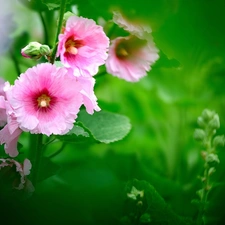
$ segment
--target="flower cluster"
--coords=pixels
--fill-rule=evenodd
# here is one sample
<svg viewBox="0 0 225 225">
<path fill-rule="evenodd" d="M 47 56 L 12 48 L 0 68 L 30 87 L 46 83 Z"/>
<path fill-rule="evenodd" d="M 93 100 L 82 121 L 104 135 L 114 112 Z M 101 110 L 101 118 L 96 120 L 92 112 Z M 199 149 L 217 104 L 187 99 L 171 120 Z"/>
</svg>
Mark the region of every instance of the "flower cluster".
<svg viewBox="0 0 225 225">
<path fill-rule="evenodd" d="M 104 31 L 102 26 L 96 24 L 94 20 L 72 15 L 64 22 L 55 47 L 52 51 L 47 45 L 43 45 L 37 42 L 32 42 L 21 50 L 22 56 L 26 58 L 39 59 L 43 56 L 50 62 L 45 62 L 28 69 L 18 77 L 12 86 L 7 82 L 0 80 L 0 125 L 2 128 L 0 131 L 0 144 L 4 144 L 5 153 L 12 157 L 16 157 L 19 153 L 17 148 L 17 144 L 19 137 L 22 132 L 29 132 L 32 134 L 43 134 L 47 136 L 54 135 L 63 135 L 72 129 L 81 106 L 85 106 L 87 113 L 92 114 L 96 111 L 100 111 L 94 91 L 95 80 L 94 77 L 98 72 L 99 66 L 105 65 L 107 72 L 126 80 L 133 82 L 137 81 L 147 73 L 150 69 L 151 64 L 155 62 L 158 58 L 157 50 L 150 34 L 150 29 L 127 22 L 119 13 L 115 13 L 113 21 L 130 33 L 130 35 L 125 37 L 118 37 L 110 42 Z M 21 183 L 24 184 L 24 176 L 28 175 L 15 160 L 7 159 L 1 159 L 1 167 L 15 164 L 21 175 Z M 60 66 L 56 66 L 54 53 L 60 60 Z"/>
</svg>

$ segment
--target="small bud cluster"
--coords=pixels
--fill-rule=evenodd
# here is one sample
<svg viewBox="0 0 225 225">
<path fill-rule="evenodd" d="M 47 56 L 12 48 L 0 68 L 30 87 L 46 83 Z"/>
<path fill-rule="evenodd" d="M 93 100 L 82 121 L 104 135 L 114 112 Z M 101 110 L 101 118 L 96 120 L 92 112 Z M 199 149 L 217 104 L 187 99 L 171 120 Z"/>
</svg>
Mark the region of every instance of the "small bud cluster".
<svg viewBox="0 0 225 225">
<path fill-rule="evenodd" d="M 219 158 L 216 151 L 216 148 L 224 146 L 225 142 L 224 135 L 215 135 L 217 130 L 220 126 L 220 122 L 218 114 L 211 110 L 205 109 L 200 117 L 198 117 L 197 122 L 200 128 L 195 129 L 194 133 L 194 137 L 197 141 L 201 142 L 204 149 L 201 153 L 201 155 L 204 161 L 204 172 L 200 179 L 202 183 L 202 188 L 196 192 L 199 197 L 200 201 L 199 217 L 198 220 L 203 221 L 204 225 L 204 217 L 206 204 L 208 203 L 208 195 L 211 190 L 213 186 L 213 182 L 210 177 L 215 173 L 216 167 L 220 162 Z"/>
<path fill-rule="evenodd" d="M 131 221 L 138 221 L 138 224 L 148 224 L 151 222 L 151 218 L 150 214 L 146 211 L 145 194 L 144 190 L 139 190 L 134 186 L 132 186 L 130 191 L 131 192 L 127 193 L 127 198 L 130 199 L 130 204 L 133 206 L 130 208 L 135 210 L 130 212 L 127 215 L 122 217 L 120 221 L 121 224 L 131 224 Z"/>
<path fill-rule="evenodd" d="M 26 58 L 37 59 L 35 60 L 39 59 L 43 56 L 48 56 L 51 52 L 51 51 L 48 45 L 43 45 L 37 42 L 31 42 L 21 50 L 21 52 L 22 56 Z"/>
</svg>

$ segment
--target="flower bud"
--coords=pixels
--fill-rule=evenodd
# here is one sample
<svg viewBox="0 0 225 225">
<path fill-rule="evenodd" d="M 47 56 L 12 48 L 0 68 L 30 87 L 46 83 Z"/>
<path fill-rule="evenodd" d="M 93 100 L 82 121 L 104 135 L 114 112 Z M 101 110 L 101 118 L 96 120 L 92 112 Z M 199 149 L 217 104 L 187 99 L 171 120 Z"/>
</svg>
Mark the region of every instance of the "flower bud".
<svg viewBox="0 0 225 225">
<path fill-rule="evenodd" d="M 61 33 L 64 33 L 64 28 L 65 30 L 66 23 L 69 18 L 70 17 L 75 15 L 75 14 L 69 11 L 66 11 L 68 12 L 64 13 L 62 25 L 62 28 Z"/>
<path fill-rule="evenodd" d="M 220 163 L 218 156 L 218 155 L 211 153 L 207 155 L 206 158 L 206 162 L 210 167 L 214 167 L 216 165 Z"/>
<path fill-rule="evenodd" d="M 37 42 L 30 42 L 27 46 L 22 49 L 21 52 L 22 56 L 26 58 L 37 59 L 41 58 L 42 54 L 41 56 L 40 51 L 41 44 Z"/>
<path fill-rule="evenodd" d="M 204 109 L 202 113 L 202 117 L 206 122 L 212 119 L 215 114 L 215 112 L 207 109 Z"/>
<path fill-rule="evenodd" d="M 133 199 L 133 200 L 137 200 L 138 197 L 143 198 L 144 194 L 144 190 L 141 191 L 137 190 L 133 185 L 130 193 L 127 193 L 127 197 Z"/>
<path fill-rule="evenodd" d="M 51 51 L 48 45 L 41 45 L 40 48 L 40 53 L 42 56 L 47 55 L 48 55 L 52 52 Z"/>
<path fill-rule="evenodd" d="M 208 175 L 210 176 L 217 170 L 213 167 L 211 167 L 208 172 Z"/>
<path fill-rule="evenodd" d="M 216 147 L 223 147 L 225 144 L 225 139 L 224 135 L 219 135 L 215 137 L 214 136 L 213 142 L 213 146 Z"/>
<path fill-rule="evenodd" d="M 201 200 L 203 197 L 203 195 L 204 191 L 205 190 L 201 189 L 196 192 L 196 193 L 200 198 Z"/>
<path fill-rule="evenodd" d="M 200 127 L 204 128 L 206 125 L 202 117 L 200 117 L 202 116 L 198 117 L 197 122 Z"/>
<path fill-rule="evenodd" d="M 204 130 L 200 129 L 195 129 L 194 134 L 194 139 L 196 139 L 198 141 L 203 141 L 205 137 L 205 135 L 206 135 Z"/>
<path fill-rule="evenodd" d="M 215 114 L 211 120 L 209 122 L 209 124 L 208 124 L 211 129 L 218 129 L 220 126 L 220 122 L 218 114 Z"/>
<path fill-rule="evenodd" d="M 39 44 L 41 43 L 35 42 L 30 42 L 27 46 L 22 49 L 21 52 L 22 56 L 26 58 L 36 59 L 40 59 L 41 57 L 45 55 L 49 55 L 51 51 L 49 47 L 50 46 Z"/>
</svg>

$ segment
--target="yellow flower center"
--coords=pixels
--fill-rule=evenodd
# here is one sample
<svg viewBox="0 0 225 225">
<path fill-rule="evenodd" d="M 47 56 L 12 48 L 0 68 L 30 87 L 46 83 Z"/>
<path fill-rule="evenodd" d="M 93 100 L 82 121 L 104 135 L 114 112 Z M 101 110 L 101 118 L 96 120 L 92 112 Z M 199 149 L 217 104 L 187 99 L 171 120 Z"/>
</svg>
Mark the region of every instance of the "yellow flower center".
<svg viewBox="0 0 225 225">
<path fill-rule="evenodd" d="M 118 57 L 127 57 L 129 54 L 125 48 L 119 48 L 116 53 Z"/>
<path fill-rule="evenodd" d="M 83 46 L 83 42 L 79 40 L 74 40 L 71 38 L 70 38 L 66 41 L 65 45 L 66 51 L 67 52 L 71 54 L 76 55 L 78 52 L 78 48 Z"/>
<path fill-rule="evenodd" d="M 43 94 L 37 98 L 38 106 L 39 107 L 43 108 L 44 107 L 48 107 L 50 104 L 51 99 L 48 95 L 44 94 Z"/>
</svg>

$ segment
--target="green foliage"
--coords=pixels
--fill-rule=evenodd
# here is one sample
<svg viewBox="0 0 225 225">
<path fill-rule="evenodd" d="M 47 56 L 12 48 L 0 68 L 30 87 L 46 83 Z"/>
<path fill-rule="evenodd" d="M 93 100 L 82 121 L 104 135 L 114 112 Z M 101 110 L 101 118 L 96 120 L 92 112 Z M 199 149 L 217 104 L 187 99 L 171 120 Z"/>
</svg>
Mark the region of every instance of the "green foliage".
<svg viewBox="0 0 225 225">
<path fill-rule="evenodd" d="M 105 111 L 101 110 L 100 112 L 97 112 L 92 115 L 87 114 L 84 110 L 80 112 L 79 116 L 78 121 L 82 123 L 84 127 L 88 129 L 96 140 L 104 143 L 108 143 L 117 141 L 123 139 L 129 132 L 131 128 L 131 125 L 128 118 L 125 116 Z"/>
<path fill-rule="evenodd" d="M 215 135 L 216 131 L 220 126 L 220 122 L 218 114 L 211 110 L 205 109 L 200 116 L 197 121 L 200 127 L 204 129 L 196 129 L 194 134 L 194 138 L 199 141 L 200 141 L 204 149 L 201 153 L 204 161 L 204 169 L 203 174 L 200 178 L 202 184 L 202 188 L 196 192 L 199 197 L 198 205 L 199 209 L 197 221 L 197 224 L 207 224 L 208 210 L 210 203 L 208 199 L 209 194 L 214 187 L 214 183 L 212 179 L 212 175 L 216 172 L 217 167 L 220 162 L 217 151 L 216 147 L 224 144 L 224 136 L 218 136 L 212 137 Z"/>
<path fill-rule="evenodd" d="M 161 0 L 157 1 L 153 0 L 128 1 L 124 0 L 107 1 L 99 0 L 83 0 L 71 1 L 67 0 L 66 11 L 71 11 L 72 5 L 77 5 L 79 15 L 99 21 L 100 16 L 106 21 L 106 30 L 113 38 L 124 34 L 117 28 L 110 31 L 112 15 L 112 10 L 119 9 L 131 21 L 143 21 L 151 26 L 154 40 L 160 51 L 160 57 L 147 76 L 137 83 L 127 83 L 108 74 L 97 77 L 95 91 L 102 111 L 89 115 L 85 111 L 81 111 L 73 128 L 67 135 L 50 137 L 53 141 L 47 145 L 39 177 L 40 181 L 33 196 L 25 200 L 15 200 L 15 189 L 6 195 L 5 190 L 9 187 L 14 177 L 6 176 L 9 171 L 0 171 L 1 192 L 0 197 L 2 215 L 8 215 L 8 224 L 82 224 L 86 225 L 95 224 L 191 224 L 192 219 L 196 221 L 198 211 L 203 205 L 199 200 L 204 197 L 204 156 L 207 161 L 207 174 L 210 178 L 212 187 L 208 195 L 208 203 L 205 204 L 207 213 L 204 218 L 206 225 L 223 224 L 225 219 L 223 210 L 225 198 L 224 189 L 225 154 L 224 147 L 225 119 L 224 113 L 225 103 L 224 80 L 225 66 L 224 0 L 206 1 L 202 0 L 194 1 L 175 0 L 171 1 Z M 58 19 L 59 0 L 19 0 L 22 4 L 13 12 L 12 17 L 16 24 L 10 54 L 4 54 L 0 56 L 1 75 L 12 83 L 18 75 L 17 66 L 22 72 L 37 62 L 23 60 L 19 51 L 31 41 L 38 41 L 53 47 Z M 205 128 L 209 121 L 211 132 L 221 126 L 211 140 L 211 147 L 219 151 L 200 156 L 200 151 L 207 145 L 205 141 L 208 134 Z M 20 141 L 23 146 L 18 149 L 27 157 L 26 149 L 29 145 L 27 139 L 21 137 Z M 131 193 L 132 187 L 136 188 L 136 200 L 127 197 L 127 193 Z M 220 122 L 214 111 L 207 110 L 198 118 L 203 108 L 213 108 L 220 116 Z M 141 200 L 143 204 L 136 205 L 141 197 L 138 191 L 144 190 L 144 196 Z M 45 33 L 43 23 L 47 26 L 47 38 L 41 35 Z M 196 204 L 192 204 L 190 199 L 199 198 Z M 1 156 L 6 157 L 3 153 L 3 146 L 1 146 Z M 193 132 L 198 123 L 199 128 L 195 131 L 193 139 Z M 195 143 L 194 137 L 201 143 Z M 196 178 L 201 174 L 200 180 Z M 125 182 L 127 185 L 124 193 Z"/>
<path fill-rule="evenodd" d="M 92 137 L 91 133 L 87 129 L 82 127 L 80 123 L 76 123 L 72 129 L 65 135 L 63 136 L 59 136 L 61 135 L 56 136 L 58 139 L 64 142 L 73 143 L 78 143 L 89 142 L 90 144 L 94 142 L 96 142 L 96 140 Z M 77 124 L 79 125 L 76 125 Z"/>
<path fill-rule="evenodd" d="M 163 199 L 157 192 L 148 182 L 144 181 L 133 180 L 129 182 L 126 186 L 125 193 L 126 191 L 128 200 L 125 201 L 125 217 L 129 219 L 130 223 L 121 223 L 124 224 L 155 224 L 155 225 L 159 224 L 163 225 L 164 224 L 170 225 L 194 224 L 192 221 L 185 218 L 182 218 L 175 214 L 169 206 L 165 202 Z M 135 193 L 139 192 L 136 199 L 131 196 L 132 192 L 135 188 Z M 131 193 L 130 192 L 131 189 Z"/>
</svg>

